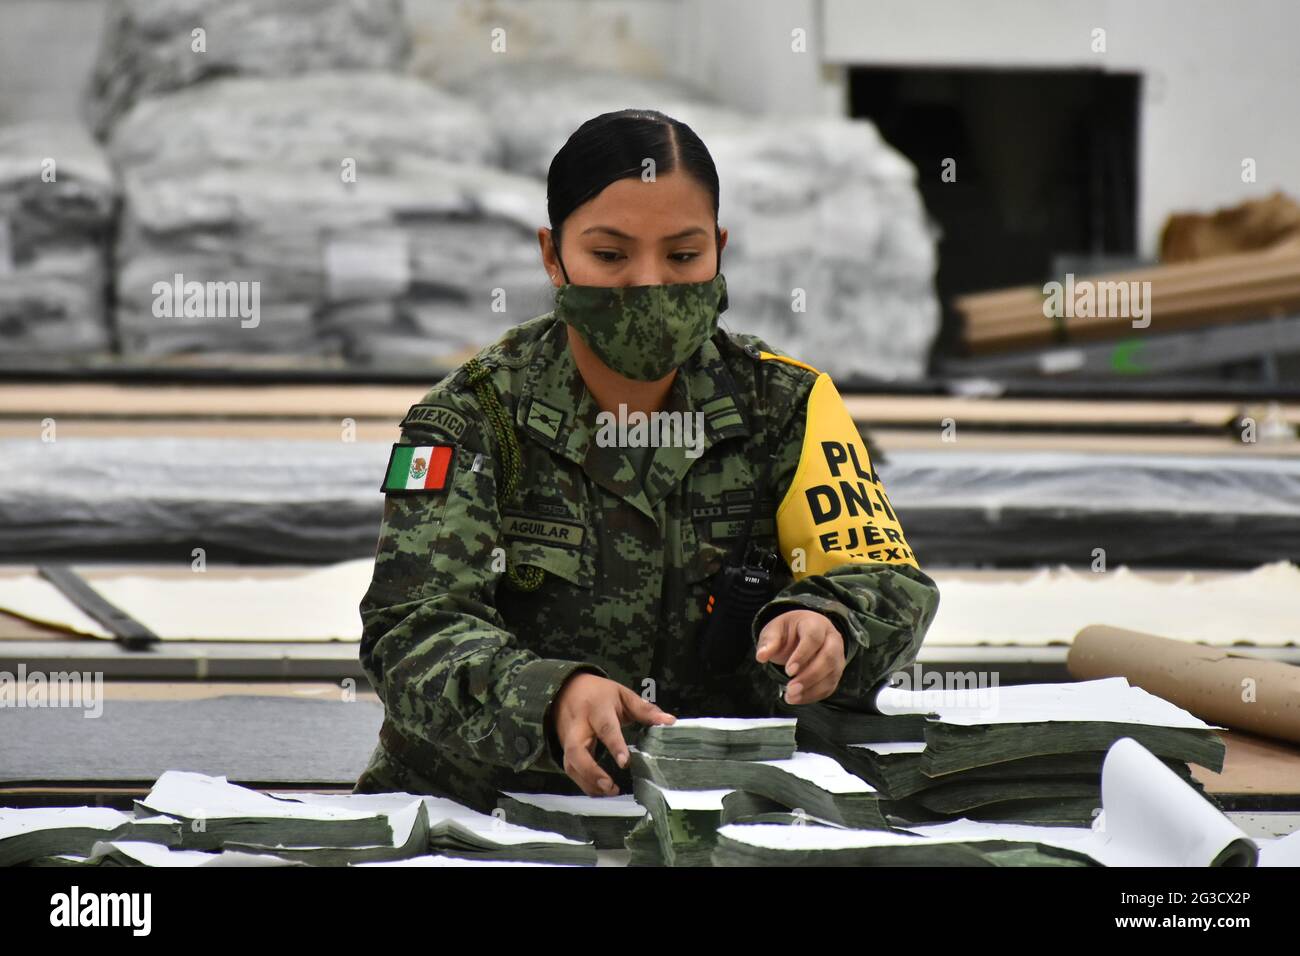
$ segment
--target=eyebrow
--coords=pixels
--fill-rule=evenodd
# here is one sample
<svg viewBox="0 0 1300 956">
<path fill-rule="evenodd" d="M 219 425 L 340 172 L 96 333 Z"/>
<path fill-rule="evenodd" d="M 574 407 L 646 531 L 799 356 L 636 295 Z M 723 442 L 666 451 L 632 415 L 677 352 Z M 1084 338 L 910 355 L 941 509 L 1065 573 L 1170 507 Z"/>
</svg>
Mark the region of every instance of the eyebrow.
<svg viewBox="0 0 1300 956">
<path fill-rule="evenodd" d="M 594 226 L 582 231 L 581 236 L 594 232 L 602 232 L 621 239 L 632 240 L 636 238 L 619 230 L 606 226 Z M 667 236 L 662 237 L 662 241 L 674 240 L 697 234 L 707 235 L 706 230 L 701 227 L 695 226 Z"/>
</svg>

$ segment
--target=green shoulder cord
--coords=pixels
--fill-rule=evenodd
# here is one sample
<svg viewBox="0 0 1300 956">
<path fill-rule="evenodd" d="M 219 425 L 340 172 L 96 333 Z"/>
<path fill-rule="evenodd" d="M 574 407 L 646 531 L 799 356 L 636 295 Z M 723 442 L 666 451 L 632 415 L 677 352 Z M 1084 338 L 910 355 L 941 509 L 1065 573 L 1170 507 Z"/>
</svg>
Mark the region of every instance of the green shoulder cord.
<svg viewBox="0 0 1300 956">
<path fill-rule="evenodd" d="M 473 389 L 496 435 L 501 451 L 502 486 L 499 491 L 498 501 L 510 501 L 520 478 L 522 457 L 513 425 L 501 403 L 500 398 L 490 381 L 490 369 L 474 357 L 465 363 L 467 374 L 466 379 Z M 530 565 L 519 569 L 507 558 L 506 580 L 518 590 L 531 591 L 538 589 L 544 580 L 544 570 Z"/>
</svg>

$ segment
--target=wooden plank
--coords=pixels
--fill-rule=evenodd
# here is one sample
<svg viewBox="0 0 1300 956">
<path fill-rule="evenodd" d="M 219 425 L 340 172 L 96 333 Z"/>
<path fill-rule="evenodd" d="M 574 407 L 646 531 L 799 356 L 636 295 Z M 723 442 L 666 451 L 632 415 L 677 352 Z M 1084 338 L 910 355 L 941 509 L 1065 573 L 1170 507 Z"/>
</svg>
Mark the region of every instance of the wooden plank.
<svg viewBox="0 0 1300 956">
<path fill-rule="evenodd" d="M 1241 407 L 1241 403 L 1221 401 L 1112 401 L 1104 400 L 991 398 L 970 396 L 926 396 L 848 395 L 843 399 L 853 418 L 871 427 L 890 425 L 937 425 L 945 418 L 985 424 L 1037 424 L 1047 428 L 1059 425 L 1079 426 L 1093 424 L 1104 427 L 1161 425 L 1173 427 L 1195 426 L 1207 429 L 1227 429 Z M 1300 421 L 1300 402 L 1278 403 L 1290 421 Z"/>
<path fill-rule="evenodd" d="M 162 436 L 338 439 L 343 416 L 357 419 L 357 440 L 391 441 L 408 406 L 423 396 L 401 388 L 356 394 L 353 386 L 290 387 L 277 406 L 274 394 L 259 400 L 207 387 L 165 390 L 154 400 L 150 387 L 122 389 L 116 386 L 0 386 L 0 438 L 30 438 L 46 414 L 56 417 L 61 436 L 108 437 Z M 930 424 L 948 416 L 987 423 L 1096 423 L 1103 426 L 1126 424 L 1225 427 L 1237 413 L 1240 404 L 1232 401 L 1063 399 L 1023 399 L 933 395 L 890 395 L 846 394 L 844 400 L 854 418 L 867 424 Z M 1284 410 L 1292 420 L 1300 420 L 1300 402 L 1284 403 Z M 98 414 L 87 414 L 87 408 L 94 403 Z"/>
<path fill-rule="evenodd" d="M 1084 452 L 1149 455 L 1213 455 L 1238 454 L 1268 457 L 1295 457 L 1300 454 L 1300 440 L 1243 443 L 1231 434 L 1156 436 L 1144 434 L 1107 434 L 1033 431 L 1001 432 L 962 430 L 959 422 L 957 442 L 945 441 L 938 425 L 928 429 L 886 428 L 869 428 L 872 445 L 879 446 L 887 456 L 892 451 L 939 451 L 959 448 L 964 451 L 1011 452 Z"/>
<path fill-rule="evenodd" d="M 1076 281 L 1084 280 L 1098 283 L 1160 281 L 1172 290 L 1204 288 L 1208 285 L 1268 279 L 1274 277 L 1300 274 L 1300 252 L 1291 247 L 1215 257 L 1182 263 L 1162 264 L 1126 270 L 1076 277 Z M 953 305 L 964 311 L 993 314 L 1005 309 L 1014 310 L 1032 299 L 1042 304 L 1042 284 L 963 294 L 953 298 Z"/>
<path fill-rule="evenodd" d="M 340 441 L 344 427 L 337 421 L 267 419 L 263 420 L 181 419 L 90 419 L 61 416 L 57 418 L 57 435 L 60 440 L 116 438 L 180 438 L 318 441 Z M 400 415 L 387 420 L 359 419 L 350 430 L 354 441 L 396 443 L 400 436 Z M 0 439 L 40 439 L 42 428 L 39 419 L 0 419 Z"/>
<path fill-rule="evenodd" d="M 263 418 L 370 419 L 399 422 L 411 405 L 419 402 L 427 390 L 418 386 L 324 385 L 245 386 L 236 387 L 155 385 L 25 383 L 21 384 L 0 384 L 0 417 L 150 417 Z"/>
<path fill-rule="evenodd" d="M 1300 745 L 1260 737 L 1237 731 L 1219 731 L 1225 740 L 1226 752 L 1223 772 L 1215 773 L 1197 765 L 1192 765 L 1193 776 L 1205 786 L 1208 792 L 1216 794 L 1271 795 L 1300 795 Z"/>
</svg>

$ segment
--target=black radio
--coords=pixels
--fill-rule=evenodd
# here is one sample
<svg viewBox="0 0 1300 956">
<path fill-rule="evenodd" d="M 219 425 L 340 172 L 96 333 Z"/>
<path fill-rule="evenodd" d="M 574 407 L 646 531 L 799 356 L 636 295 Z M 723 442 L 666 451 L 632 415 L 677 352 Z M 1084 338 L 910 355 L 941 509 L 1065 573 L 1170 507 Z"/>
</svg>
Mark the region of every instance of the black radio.
<svg viewBox="0 0 1300 956">
<path fill-rule="evenodd" d="M 756 614 L 775 594 L 771 576 L 778 559 L 776 553 L 753 546 L 749 548 L 740 565 L 726 563 L 715 576 L 705 608 L 706 616 L 699 635 L 699 653 L 706 668 L 712 672 L 731 671 L 737 667 L 745 655 L 753 646 L 752 623 Z"/>
<path fill-rule="evenodd" d="M 780 558 L 775 552 L 751 544 L 751 532 L 759 503 L 767 499 L 766 493 L 775 457 L 769 456 L 761 481 L 749 510 L 736 548 L 714 577 L 705 607 L 705 618 L 698 634 L 698 653 L 707 672 L 715 674 L 733 671 L 753 648 L 752 625 L 756 613 L 776 595 L 772 577 Z"/>
</svg>

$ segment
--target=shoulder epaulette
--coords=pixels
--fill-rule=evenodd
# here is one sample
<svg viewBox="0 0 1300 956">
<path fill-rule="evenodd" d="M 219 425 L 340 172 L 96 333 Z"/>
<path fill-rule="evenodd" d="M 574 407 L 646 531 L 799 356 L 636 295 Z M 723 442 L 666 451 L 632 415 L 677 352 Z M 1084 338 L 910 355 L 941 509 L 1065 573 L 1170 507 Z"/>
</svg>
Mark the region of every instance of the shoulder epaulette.
<svg viewBox="0 0 1300 956">
<path fill-rule="evenodd" d="M 761 360 L 775 360 L 810 371 L 817 375 L 821 374 L 820 370 L 806 363 L 788 356 L 778 354 L 765 351 L 759 350 L 757 354 Z"/>
</svg>

